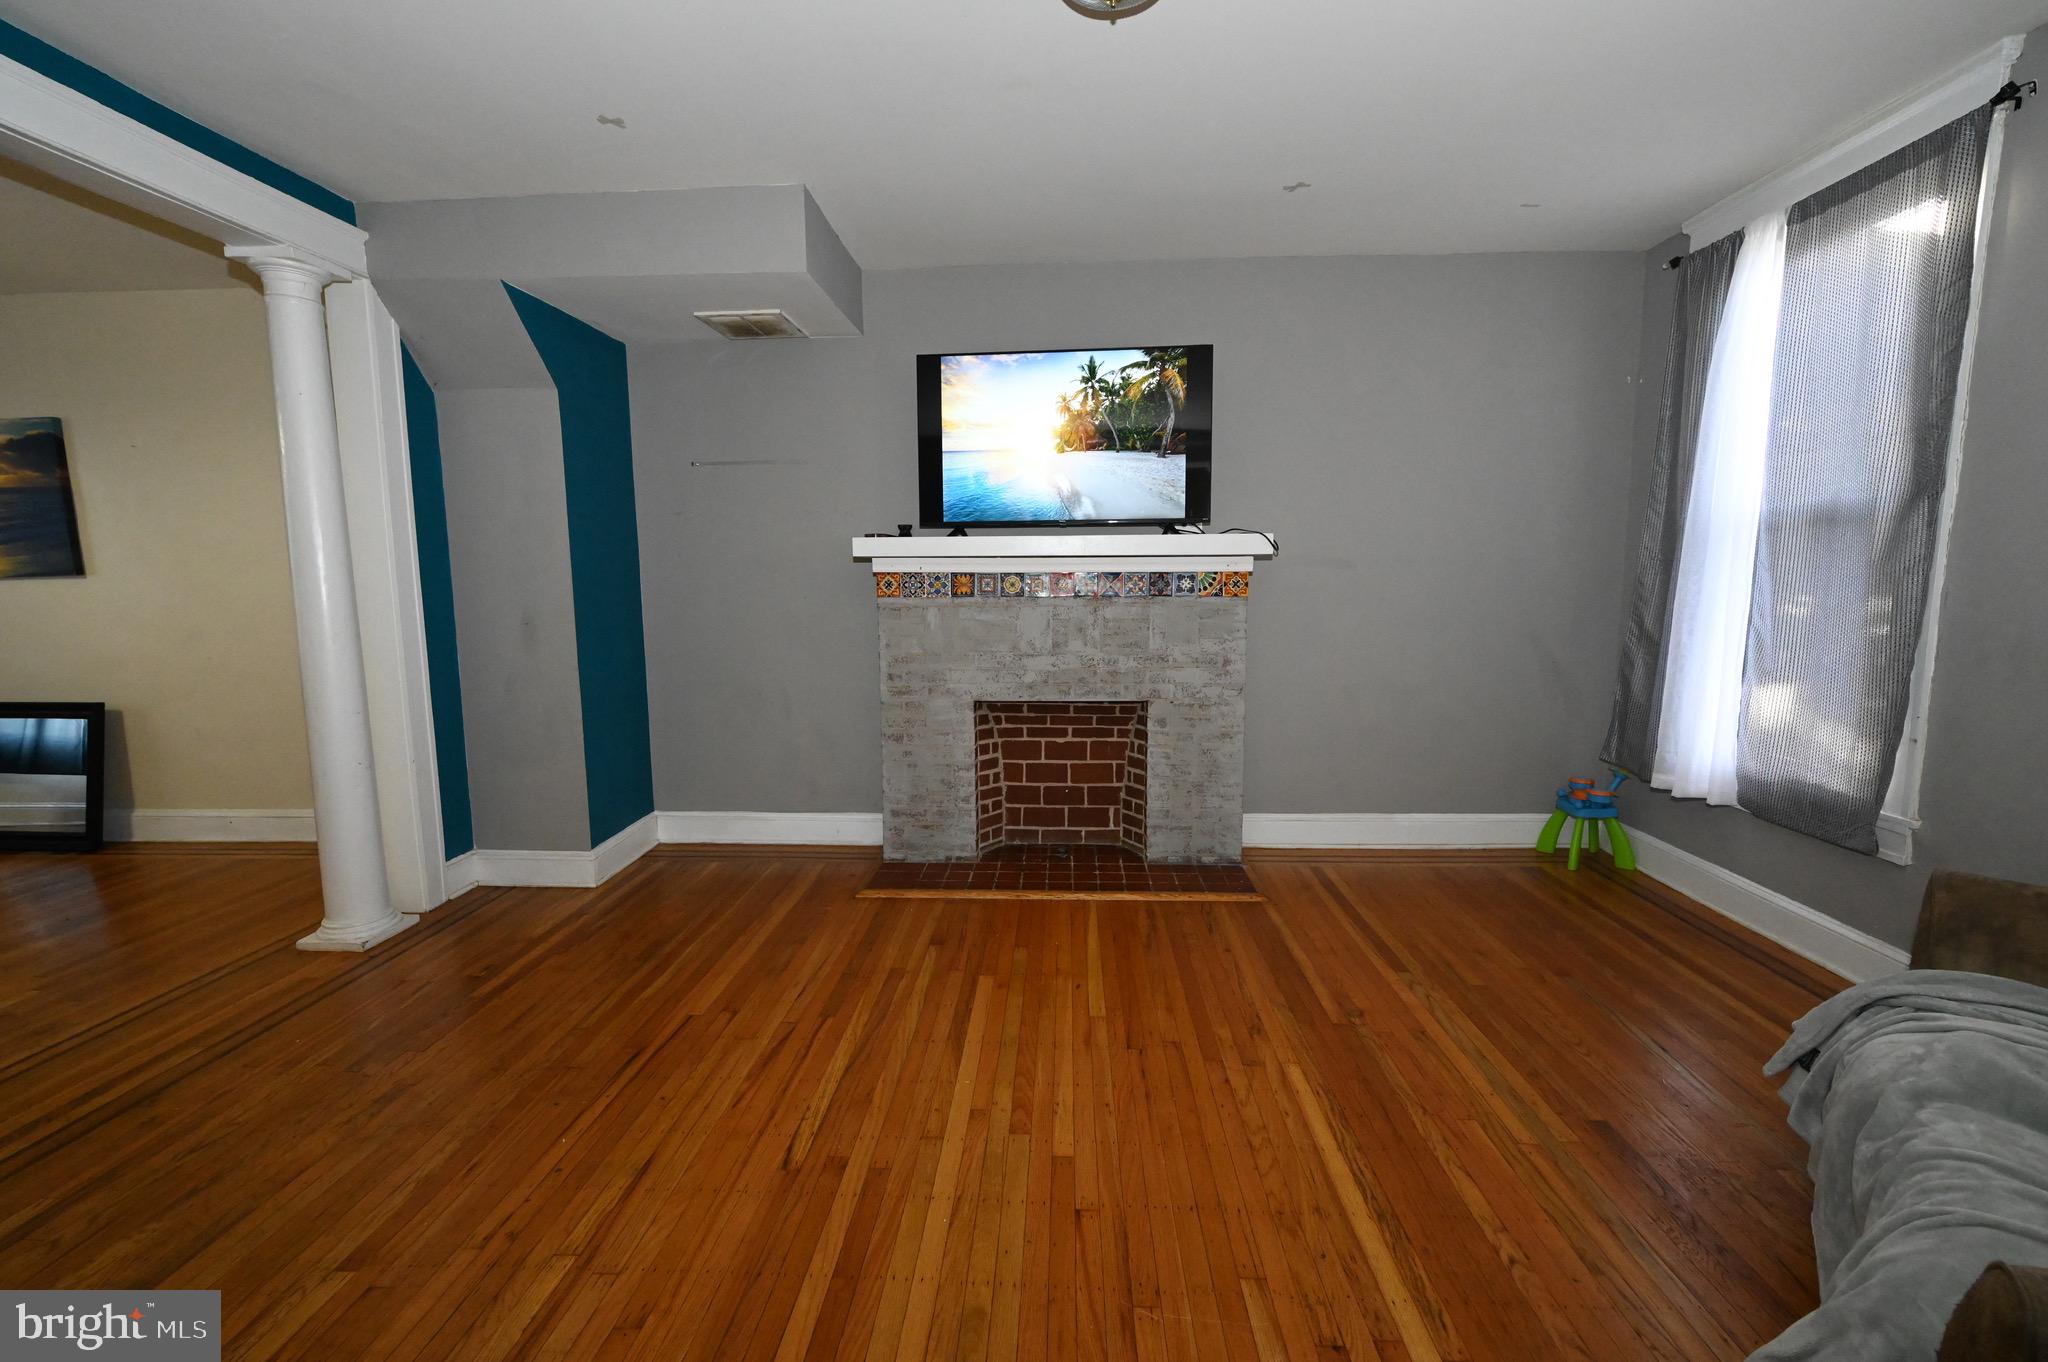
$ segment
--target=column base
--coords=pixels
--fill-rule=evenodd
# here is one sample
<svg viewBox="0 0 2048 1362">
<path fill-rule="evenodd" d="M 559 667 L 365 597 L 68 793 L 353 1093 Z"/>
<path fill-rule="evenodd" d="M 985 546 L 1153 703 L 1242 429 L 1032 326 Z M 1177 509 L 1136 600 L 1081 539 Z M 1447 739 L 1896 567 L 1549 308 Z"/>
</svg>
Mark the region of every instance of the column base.
<svg viewBox="0 0 2048 1362">
<path fill-rule="evenodd" d="M 413 915 L 394 914 L 391 918 L 366 928 L 334 929 L 325 925 L 296 943 L 298 949 L 308 951 L 346 952 L 362 952 L 416 924 L 419 918 Z"/>
</svg>

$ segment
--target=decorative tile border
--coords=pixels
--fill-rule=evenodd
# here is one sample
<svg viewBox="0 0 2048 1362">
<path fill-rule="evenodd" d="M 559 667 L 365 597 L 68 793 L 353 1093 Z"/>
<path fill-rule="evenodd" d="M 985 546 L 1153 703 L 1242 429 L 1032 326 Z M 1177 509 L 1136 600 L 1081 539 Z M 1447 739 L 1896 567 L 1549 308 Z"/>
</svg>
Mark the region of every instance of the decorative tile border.
<svg viewBox="0 0 2048 1362">
<path fill-rule="evenodd" d="M 874 572 L 876 597 L 886 599 L 991 598 L 1006 599 L 1049 598 L 1104 599 L 1174 597 L 1213 597 L 1248 598 L 1252 573 L 1244 571 L 1066 572 L 884 572 Z"/>
</svg>

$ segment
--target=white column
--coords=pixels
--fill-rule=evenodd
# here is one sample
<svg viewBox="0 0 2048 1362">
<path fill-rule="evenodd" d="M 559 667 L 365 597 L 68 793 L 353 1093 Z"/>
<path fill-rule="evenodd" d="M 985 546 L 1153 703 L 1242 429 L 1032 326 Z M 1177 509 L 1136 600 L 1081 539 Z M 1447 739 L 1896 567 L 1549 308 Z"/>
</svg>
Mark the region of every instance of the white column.
<svg viewBox="0 0 2048 1362">
<path fill-rule="evenodd" d="M 287 529 L 313 783 L 324 907 L 322 926 L 297 944 L 305 950 L 365 950 L 417 921 L 394 911 L 387 892 L 362 652 L 346 515 L 323 295 L 326 285 L 343 276 L 330 267 L 278 249 L 230 249 L 229 254 L 245 261 L 260 277 L 264 288 L 282 457 Z"/>
</svg>

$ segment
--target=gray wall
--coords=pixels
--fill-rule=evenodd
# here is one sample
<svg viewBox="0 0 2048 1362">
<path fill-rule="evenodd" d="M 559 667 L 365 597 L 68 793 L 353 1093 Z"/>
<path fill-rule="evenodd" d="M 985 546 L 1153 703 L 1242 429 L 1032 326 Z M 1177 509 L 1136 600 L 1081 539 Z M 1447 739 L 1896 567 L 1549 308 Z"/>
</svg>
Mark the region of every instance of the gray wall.
<svg viewBox="0 0 2048 1362">
<path fill-rule="evenodd" d="M 861 339 L 634 345 L 632 384 L 658 808 L 686 810 L 869 811 L 880 807 L 876 614 L 867 568 L 848 559 L 846 537 L 917 517 L 913 360 L 916 353 L 1175 341 L 1217 346 L 1215 525 L 1273 529 L 1283 552 L 1256 573 L 1250 615 L 1245 807 L 1254 812 L 1540 812 L 1560 773 L 1587 765 L 1603 730 L 1614 657 L 1642 291 L 1641 257 L 1617 254 L 1541 255 L 1292 259 L 868 273 Z M 771 460 L 745 466 L 690 468 L 690 460 Z"/>
<path fill-rule="evenodd" d="M 518 327 L 508 331 L 501 281 L 515 285 L 615 337 L 659 343 L 711 335 L 693 312 L 738 307 L 782 307 L 812 336 L 848 336 L 860 330 L 863 274 L 805 187 L 787 184 L 361 204 L 359 210 L 378 287 L 434 382 L 472 387 L 533 384 L 530 376 L 488 379 L 478 370 L 507 370 L 529 363 Z"/>
<path fill-rule="evenodd" d="M 1641 828 L 1896 945 L 1908 945 L 1928 871 L 1942 866 L 2048 882 L 2048 838 L 2042 837 L 2043 801 L 2038 785 L 2048 766 L 2048 540 L 2042 528 L 2048 481 L 2040 434 L 2048 429 L 2048 385 L 2042 382 L 2040 320 L 2048 308 L 2048 106 L 2032 102 L 2008 119 L 1985 273 L 1984 300 L 1936 663 L 1914 867 L 1895 867 L 1763 823 L 1741 812 L 1655 795 L 1634 798 L 1629 815 Z M 1673 278 L 1660 263 L 1685 248 L 1679 237 L 1646 256 L 1643 386 L 1638 407 L 1632 514 L 1641 504 L 1667 334 Z M 2048 59 L 2031 43 L 2013 78 L 2048 80 Z"/>
<path fill-rule="evenodd" d="M 534 389 L 450 389 L 437 392 L 475 841 L 478 848 L 584 851 L 590 844 L 559 408 L 553 388 Z"/>
</svg>

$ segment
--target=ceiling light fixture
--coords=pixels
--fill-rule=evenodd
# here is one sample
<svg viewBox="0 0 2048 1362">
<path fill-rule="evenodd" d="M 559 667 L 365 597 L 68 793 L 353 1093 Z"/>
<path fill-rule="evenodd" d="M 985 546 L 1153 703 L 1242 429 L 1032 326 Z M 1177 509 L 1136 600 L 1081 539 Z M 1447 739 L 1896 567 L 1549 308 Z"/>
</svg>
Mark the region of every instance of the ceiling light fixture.
<svg viewBox="0 0 2048 1362">
<path fill-rule="evenodd" d="M 1065 4 L 1074 11 L 1086 17 L 1106 21 L 1113 25 L 1120 19 L 1142 12 L 1156 4 L 1158 0 L 1064 0 Z"/>
</svg>

